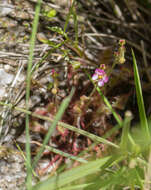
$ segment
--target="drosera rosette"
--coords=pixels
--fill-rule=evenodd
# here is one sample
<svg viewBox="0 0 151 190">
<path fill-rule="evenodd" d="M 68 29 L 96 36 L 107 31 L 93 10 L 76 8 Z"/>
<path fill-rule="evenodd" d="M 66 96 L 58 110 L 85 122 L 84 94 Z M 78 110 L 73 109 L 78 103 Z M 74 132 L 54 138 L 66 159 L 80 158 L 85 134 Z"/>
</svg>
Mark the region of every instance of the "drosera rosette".
<svg viewBox="0 0 151 190">
<path fill-rule="evenodd" d="M 105 84 L 106 83 L 108 82 L 109 78 L 106 73 L 105 70 L 105 64 L 103 64 L 99 66 L 101 67 L 96 69 L 94 75 L 93 73 L 92 80 L 93 80 L 95 84 L 96 82 L 99 87 L 103 87 Z"/>
</svg>

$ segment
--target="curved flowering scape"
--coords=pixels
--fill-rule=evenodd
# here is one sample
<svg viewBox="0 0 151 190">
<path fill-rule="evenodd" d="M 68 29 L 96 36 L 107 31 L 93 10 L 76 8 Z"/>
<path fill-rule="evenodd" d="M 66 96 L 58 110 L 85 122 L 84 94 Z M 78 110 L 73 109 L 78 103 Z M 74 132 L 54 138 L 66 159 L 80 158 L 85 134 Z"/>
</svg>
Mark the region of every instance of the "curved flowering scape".
<svg viewBox="0 0 151 190">
<path fill-rule="evenodd" d="M 103 65 L 101 68 L 97 68 L 95 71 L 95 72 L 92 77 L 92 80 L 96 83 L 97 83 L 99 87 L 105 86 L 103 85 L 108 82 L 109 78 L 106 74 L 107 73 L 103 70 L 105 69 L 100 69 L 103 68 Z"/>
</svg>

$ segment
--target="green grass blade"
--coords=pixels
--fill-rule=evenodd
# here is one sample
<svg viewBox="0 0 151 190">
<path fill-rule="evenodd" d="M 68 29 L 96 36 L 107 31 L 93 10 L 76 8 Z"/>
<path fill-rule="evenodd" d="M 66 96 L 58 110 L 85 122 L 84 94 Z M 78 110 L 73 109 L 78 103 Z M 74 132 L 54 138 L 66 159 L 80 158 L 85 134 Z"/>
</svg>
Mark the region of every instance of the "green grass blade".
<svg viewBox="0 0 151 190">
<path fill-rule="evenodd" d="M 90 184 L 86 184 L 76 185 L 62 188 L 59 188 L 59 190 L 80 190 L 85 188 L 89 185 L 91 184 L 89 183 Z"/>
<path fill-rule="evenodd" d="M 74 25 L 75 35 L 75 41 L 77 45 L 78 43 L 78 23 L 76 11 L 75 9 L 73 12 Z"/>
<path fill-rule="evenodd" d="M 39 20 L 39 16 L 41 4 L 41 0 L 38 0 L 37 3 L 35 11 L 35 15 L 33 23 L 31 38 L 30 43 L 29 56 L 27 72 L 27 76 L 26 91 L 26 110 L 30 109 L 29 108 L 29 104 L 30 90 L 31 72 L 33 57 L 35 44 L 37 29 Z M 26 114 L 26 153 L 27 159 L 26 159 L 27 177 L 26 184 L 27 190 L 30 190 L 32 186 L 32 178 L 31 161 L 30 144 L 29 124 L 29 116 L 30 115 Z"/>
<path fill-rule="evenodd" d="M 59 108 L 59 110 L 56 115 L 55 120 L 54 118 L 53 122 L 49 128 L 49 129 L 45 138 L 43 142 L 43 144 L 35 158 L 32 166 L 34 169 L 43 152 L 45 148 L 45 146 L 48 142 L 52 134 L 55 129 L 58 122 L 61 118 L 65 111 L 65 110 L 67 107 L 74 93 L 75 89 L 73 87 L 70 94 L 70 95 L 64 99 Z"/>
<path fill-rule="evenodd" d="M 51 177 L 44 181 L 39 183 L 38 184 L 34 186 L 32 190 L 55 190 L 63 186 L 72 182 L 88 175 L 96 172 L 99 171 L 100 167 L 104 165 L 110 158 L 111 157 L 106 157 L 98 160 L 92 161 L 86 164 L 84 164 L 78 167 L 71 169 L 73 170 L 66 171 L 57 176 L 55 176 Z"/>
<path fill-rule="evenodd" d="M 79 129 L 71 125 L 61 122 L 59 122 L 59 126 L 60 125 L 68 129 L 78 133 L 82 135 L 86 136 L 91 139 L 95 142 L 98 142 L 106 144 L 115 148 L 119 148 L 119 146 L 114 143 L 111 142 L 101 137 L 100 137 L 88 132 L 81 129 Z"/>
<path fill-rule="evenodd" d="M 147 139 L 148 140 L 150 139 L 150 135 L 149 128 L 146 116 L 144 104 L 142 92 L 141 84 L 138 70 L 135 56 L 133 51 L 132 49 L 133 63 L 134 73 L 134 77 L 136 89 L 137 102 L 139 110 L 139 114 L 141 123 L 141 128 L 143 133 Z"/>
<path fill-rule="evenodd" d="M 132 115 L 130 114 L 128 113 L 130 112 L 126 112 L 125 117 L 123 124 L 122 133 L 120 146 L 121 148 L 121 150 L 126 151 L 127 149 L 129 133 L 130 123 L 132 119 Z"/>
<path fill-rule="evenodd" d="M 67 153 L 53 147 L 45 145 L 45 149 L 46 149 L 52 152 L 60 155 L 64 157 L 69 158 L 76 161 L 83 163 L 87 163 L 88 161 L 81 158 L 79 158 L 76 156 L 71 155 Z M 34 143 L 38 145 L 39 146 L 43 145 L 42 144 L 37 142 L 32 141 L 32 143 Z"/>
</svg>

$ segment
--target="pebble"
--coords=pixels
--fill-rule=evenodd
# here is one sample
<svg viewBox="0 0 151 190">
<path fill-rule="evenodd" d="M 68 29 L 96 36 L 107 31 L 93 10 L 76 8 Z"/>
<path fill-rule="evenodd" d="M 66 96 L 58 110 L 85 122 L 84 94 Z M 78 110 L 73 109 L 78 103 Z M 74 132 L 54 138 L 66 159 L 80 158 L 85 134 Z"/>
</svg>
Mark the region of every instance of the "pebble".
<svg viewBox="0 0 151 190">
<path fill-rule="evenodd" d="M 0 69 L 0 86 L 3 85 L 7 85 L 11 83 L 13 81 L 14 75 L 10 74 L 6 72 L 5 71 L 4 69 Z"/>
</svg>

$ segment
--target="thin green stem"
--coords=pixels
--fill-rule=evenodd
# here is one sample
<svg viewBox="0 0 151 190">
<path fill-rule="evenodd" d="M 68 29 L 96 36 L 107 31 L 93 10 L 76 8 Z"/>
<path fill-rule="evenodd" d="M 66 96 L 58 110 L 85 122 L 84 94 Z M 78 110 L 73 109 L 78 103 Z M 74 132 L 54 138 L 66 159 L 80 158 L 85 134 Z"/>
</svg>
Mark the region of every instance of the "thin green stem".
<svg viewBox="0 0 151 190">
<path fill-rule="evenodd" d="M 33 57 L 35 44 L 37 29 L 39 20 L 39 16 L 41 4 L 41 0 L 38 0 L 35 11 L 35 15 L 33 23 L 31 38 L 30 43 L 29 56 L 27 72 L 26 90 L 26 110 L 29 110 L 29 105 L 30 91 L 31 73 Z M 27 190 L 31 190 L 32 188 L 32 178 L 31 161 L 30 143 L 29 122 L 29 116 L 30 115 L 26 114 L 26 121 L 25 119 L 26 125 L 26 155 L 27 159 L 26 159 L 27 177 L 26 184 Z"/>
</svg>

